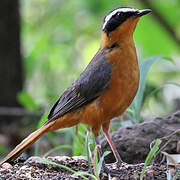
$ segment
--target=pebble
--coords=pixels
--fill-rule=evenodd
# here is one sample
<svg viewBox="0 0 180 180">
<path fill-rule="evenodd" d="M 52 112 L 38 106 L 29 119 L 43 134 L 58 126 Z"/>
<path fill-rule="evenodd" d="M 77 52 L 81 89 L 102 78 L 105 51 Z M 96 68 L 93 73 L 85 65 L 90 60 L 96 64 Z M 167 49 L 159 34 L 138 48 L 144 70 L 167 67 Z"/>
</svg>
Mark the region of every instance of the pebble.
<svg viewBox="0 0 180 180">
<path fill-rule="evenodd" d="M 4 165 L 3 163 L 1 167 L 4 169 L 12 169 L 14 167 L 12 165 L 8 163 L 4 163 Z"/>
</svg>

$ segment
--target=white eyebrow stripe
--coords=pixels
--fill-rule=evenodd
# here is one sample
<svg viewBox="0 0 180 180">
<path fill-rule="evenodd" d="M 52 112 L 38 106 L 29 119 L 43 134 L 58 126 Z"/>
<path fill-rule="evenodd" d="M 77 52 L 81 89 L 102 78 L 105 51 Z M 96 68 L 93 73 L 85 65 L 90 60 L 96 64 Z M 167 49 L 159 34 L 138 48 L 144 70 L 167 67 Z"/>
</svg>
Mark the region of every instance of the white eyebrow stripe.
<svg viewBox="0 0 180 180">
<path fill-rule="evenodd" d="M 117 9 L 113 11 L 108 15 L 106 16 L 105 21 L 102 27 L 102 29 L 104 29 L 107 23 L 111 18 L 111 17 L 117 13 L 118 12 L 133 12 L 137 11 L 137 9 L 131 8 L 121 8 Z"/>
</svg>

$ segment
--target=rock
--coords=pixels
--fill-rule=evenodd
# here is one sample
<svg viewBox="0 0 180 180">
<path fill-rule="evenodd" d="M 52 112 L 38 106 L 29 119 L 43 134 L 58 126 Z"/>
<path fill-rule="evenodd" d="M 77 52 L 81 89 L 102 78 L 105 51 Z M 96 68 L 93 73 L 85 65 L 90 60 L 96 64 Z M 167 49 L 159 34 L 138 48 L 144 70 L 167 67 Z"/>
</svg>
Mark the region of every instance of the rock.
<svg viewBox="0 0 180 180">
<path fill-rule="evenodd" d="M 151 120 L 142 123 L 127 127 L 123 127 L 118 130 L 111 135 L 113 141 L 118 151 L 121 156 L 123 161 L 129 163 L 139 163 L 144 162 L 150 150 L 150 145 L 152 141 L 158 138 L 161 138 L 170 134 L 174 132 L 175 130 L 180 129 L 180 111 L 178 111 L 167 117 L 159 118 L 155 118 Z M 173 141 L 167 145 L 165 151 L 169 153 L 175 153 L 176 149 L 178 149 L 177 144 L 180 138 L 180 133 L 177 134 L 173 136 Z M 107 142 L 104 138 L 101 142 L 102 150 L 105 151 L 111 151 L 111 150 L 108 143 Z M 114 157 L 112 153 L 111 153 L 106 157 L 105 158 L 106 162 L 110 163 L 115 161 Z"/>
<path fill-rule="evenodd" d="M 10 169 L 14 167 L 12 165 L 8 163 L 4 163 L 3 165 L 2 163 L 2 168 L 5 169 Z"/>
</svg>

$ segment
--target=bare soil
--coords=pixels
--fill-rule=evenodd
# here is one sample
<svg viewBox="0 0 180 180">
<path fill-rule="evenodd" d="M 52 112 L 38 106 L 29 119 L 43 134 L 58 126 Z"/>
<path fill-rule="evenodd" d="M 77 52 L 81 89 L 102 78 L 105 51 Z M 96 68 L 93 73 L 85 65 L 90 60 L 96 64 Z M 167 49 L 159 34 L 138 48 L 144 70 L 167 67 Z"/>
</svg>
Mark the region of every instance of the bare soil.
<svg viewBox="0 0 180 180">
<path fill-rule="evenodd" d="M 1 180 L 12 180 L 16 179 L 19 180 L 23 180 L 27 179 L 30 180 L 34 179 L 51 180 L 67 180 L 84 179 L 79 176 L 74 176 L 72 172 L 59 167 L 55 165 L 48 164 L 44 164 L 43 161 L 44 160 L 52 161 L 58 164 L 60 164 L 70 168 L 75 171 L 80 172 L 86 172 L 92 174 L 92 173 L 88 166 L 88 163 L 85 157 L 79 157 L 57 156 L 55 157 L 49 157 L 45 159 L 38 157 L 32 157 L 25 161 L 19 158 L 11 167 L 6 168 L 0 168 L 0 174 Z M 114 163 L 106 165 L 110 171 L 109 173 L 101 172 L 100 177 L 98 177 L 102 180 L 106 180 L 110 179 L 117 180 L 134 180 L 140 178 L 140 174 L 144 166 L 144 163 L 133 165 L 123 164 L 119 167 Z M 166 165 L 160 164 L 154 164 L 147 167 L 145 174 L 144 179 L 148 180 L 152 179 L 163 180 L 167 179 L 166 173 L 167 169 Z M 93 179 L 90 176 L 85 176 L 89 179 Z"/>
</svg>

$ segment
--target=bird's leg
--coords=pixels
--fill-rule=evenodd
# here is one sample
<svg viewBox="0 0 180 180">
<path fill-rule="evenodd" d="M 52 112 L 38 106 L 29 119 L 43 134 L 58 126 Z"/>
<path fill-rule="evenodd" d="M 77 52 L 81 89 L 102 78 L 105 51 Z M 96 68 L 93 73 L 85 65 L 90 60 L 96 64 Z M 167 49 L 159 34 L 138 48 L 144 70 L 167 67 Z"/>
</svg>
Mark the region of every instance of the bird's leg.
<svg viewBox="0 0 180 180">
<path fill-rule="evenodd" d="M 98 151 L 99 161 L 102 156 L 103 155 L 100 143 L 99 142 L 98 136 L 94 136 L 96 144 L 98 148 Z M 108 173 L 109 173 L 109 170 L 106 165 L 104 160 L 103 158 L 102 166 L 102 170 Z"/>
<path fill-rule="evenodd" d="M 103 133 L 107 140 L 112 150 L 115 157 L 116 161 L 119 165 L 123 163 L 123 162 L 115 146 L 114 145 L 114 144 L 109 135 L 108 130 L 108 129 L 104 127 L 102 128 L 103 132 Z"/>
<path fill-rule="evenodd" d="M 102 153 L 101 146 L 99 142 L 98 136 L 94 136 L 96 144 L 98 148 L 98 154 L 99 158 L 102 157 Z"/>
</svg>

